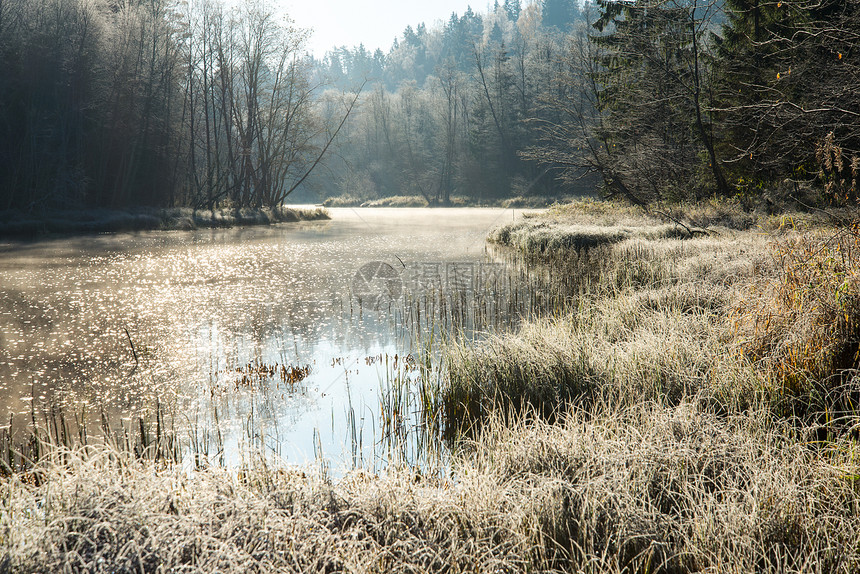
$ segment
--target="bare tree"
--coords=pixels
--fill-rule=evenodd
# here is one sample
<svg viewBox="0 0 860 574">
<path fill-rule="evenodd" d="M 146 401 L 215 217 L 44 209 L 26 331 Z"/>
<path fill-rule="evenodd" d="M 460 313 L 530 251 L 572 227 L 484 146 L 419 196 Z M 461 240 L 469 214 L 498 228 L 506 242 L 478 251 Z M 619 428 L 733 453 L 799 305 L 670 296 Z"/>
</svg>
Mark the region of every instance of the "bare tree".
<svg viewBox="0 0 860 574">
<path fill-rule="evenodd" d="M 462 86 L 460 75 L 452 59 L 439 70 L 439 84 L 443 94 L 442 108 L 442 123 L 443 129 L 441 133 L 443 151 L 438 190 L 435 198 L 437 203 L 449 204 L 454 186 L 454 175 L 458 145 L 458 125 L 461 113 L 461 102 L 460 93 Z"/>
<path fill-rule="evenodd" d="M 545 95 L 542 104 L 545 109 L 539 118 L 533 120 L 542 135 L 540 144 L 528 148 L 523 154 L 526 158 L 545 166 L 554 172 L 559 180 L 568 186 L 574 186 L 582 179 L 594 174 L 601 175 L 607 196 L 621 196 L 635 203 L 642 204 L 646 201 L 627 186 L 623 173 L 628 167 L 609 138 L 604 115 L 601 111 L 604 105 L 601 99 L 604 93 L 598 84 L 599 48 L 590 40 L 586 26 L 579 26 L 570 38 L 568 48 L 563 59 L 563 66 L 554 83 L 558 86 L 558 90 Z"/>
</svg>

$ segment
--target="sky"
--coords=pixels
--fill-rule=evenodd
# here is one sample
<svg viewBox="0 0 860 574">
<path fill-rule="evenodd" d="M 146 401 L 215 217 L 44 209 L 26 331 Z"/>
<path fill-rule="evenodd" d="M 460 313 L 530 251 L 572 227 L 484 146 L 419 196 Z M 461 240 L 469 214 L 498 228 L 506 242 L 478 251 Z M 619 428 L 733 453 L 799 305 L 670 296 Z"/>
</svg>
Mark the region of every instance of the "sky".
<svg viewBox="0 0 860 574">
<path fill-rule="evenodd" d="M 486 12 L 488 0 L 286 0 L 276 0 L 276 4 L 283 8 L 298 27 L 313 30 L 307 49 L 320 59 L 331 47 L 345 45 L 351 47 L 363 44 L 370 53 L 380 47 L 386 53 L 396 37 L 400 37 L 408 24 L 414 27 L 423 22 L 430 28 L 436 21 L 447 21 L 453 11 L 462 15 L 470 4 L 475 12 Z"/>
</svg>

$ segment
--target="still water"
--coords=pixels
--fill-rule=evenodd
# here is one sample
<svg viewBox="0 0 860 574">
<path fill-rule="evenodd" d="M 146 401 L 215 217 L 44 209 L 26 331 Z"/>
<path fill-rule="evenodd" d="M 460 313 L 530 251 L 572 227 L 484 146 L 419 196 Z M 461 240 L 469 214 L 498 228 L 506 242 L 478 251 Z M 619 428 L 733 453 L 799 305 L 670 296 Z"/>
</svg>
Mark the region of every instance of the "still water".
<svg viewBox="0 0 860 574">
<path fill-rule="evenodd" d="M 484 239 L 491 228 L 516 217 L 512 211 L 497 209 L 333 209 L 331 221 L 285 224 L 269 227 L 102 235 L 21 243 L 0 243 L 0 419 L 13 427 L 45 418 L 55 408 L 88 423 L 105 417 L 129 428 L 141 413 L 166 412 L 172 429 L 187 435 L 208 458 L 231 463 L 253 447 L 287 463 L 324 462 L 334 470 L 358 465 L 378 470 L 390 460 L 390 435 L 394 426 L 421 426 L 413 390 L 439 366 L 421 372 L 421 357 L 433 356 L 440 340 L 452 333 L 472 337 L 511 321 L 500 288 L 506 283 L 504 266 L 488 256 Z M 407 459 L 421 449 L 420 438 L 403 450 Z M 458 301 L 470 310 L 457 312 Z"/>
</svg>

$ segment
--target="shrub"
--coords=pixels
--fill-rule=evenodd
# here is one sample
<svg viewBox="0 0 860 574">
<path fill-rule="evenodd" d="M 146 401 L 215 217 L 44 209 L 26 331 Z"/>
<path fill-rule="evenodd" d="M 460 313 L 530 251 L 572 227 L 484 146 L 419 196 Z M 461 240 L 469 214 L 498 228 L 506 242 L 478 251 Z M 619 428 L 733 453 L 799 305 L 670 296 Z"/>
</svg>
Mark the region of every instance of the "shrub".
<svg viewBox="0 0 860 574">
<path fill-rule="evenodd" d="M 784 239 L 774 244 L 779 273 L 773 278 L 761 279 L 753 284 L 748 297 L 738 303 L 733 310 L 734 326 L 741 353 L 752 359 L 771 381 L 777 397 L 810 397 L 810 393 L 826 392 L 846 382 L 846 376 L 857 367 L 860 336 L 860 237 L 856 223 L 828 232 L 808 232 L 802 236 Z"/>
</svg>

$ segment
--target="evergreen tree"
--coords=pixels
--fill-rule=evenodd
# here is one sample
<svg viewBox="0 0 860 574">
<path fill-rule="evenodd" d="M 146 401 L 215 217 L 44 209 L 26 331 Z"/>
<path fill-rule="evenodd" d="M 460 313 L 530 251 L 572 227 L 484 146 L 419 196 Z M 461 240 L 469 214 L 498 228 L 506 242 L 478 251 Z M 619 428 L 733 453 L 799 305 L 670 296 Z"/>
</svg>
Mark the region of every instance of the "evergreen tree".
<svg viewBox="0 0 860 574">
<path fill-rule="evenodd" d="M 543 0 L 542 7 L 542 19 L 544 26 L 550 27 L 554 27 L 560 30 L 566 30 L 579 18 L 579 9 L 576 0 Z"/>
<path fill-rule="evenodd" d="M 602 49 L 598 56 L 601 68 L 596 82 L 602 91 L 597 98 L 605 122 L 598 128 L 617 175 L 626 179 L 627 190 L 641 200 L 660 199 L 667 193 L 678 199 L 689 193 L 705 193 L 709 190 L 697 178 L 701 167 L 711 172 L 711 190 L 727 193 L 727 185 L 714 146 L 711 122 L 704 99 L 708 88 L 704 41 L 708 12 L 697 11 L 695 3 L 607 0 L 599 0 L 601 14 L 594 26 L 600 33 L 592 39 Z"/>
<path fill-rule="evenodd" d="M 521 4 L 520 0 L 504 0 L 503 7 L 510 21 L 515 23 L 518 21 L 521 10 Z"/>
<path fill-rule="evenodd" d="M 790 0 L 775 3 L 758 0 L 727 0 L 728 20 L 717 40 L 720 77 L 719 107 L 722 111 L 719 117 L 726 131 L 725 153 L 733 159 L 733 178 L 741 190 L 752 192 L 788 177 L 812 180 L 820 170 L 822 147 L 838 148 L 845 157 L 840 163 L 850 164 L 860 153 L 860 120 L 854 110 L 860 109 L 859 68 L 857 61 L 857 32 L 860 28 L 860 3 L 834 0 L 811 3 Z"/>
</svg>

